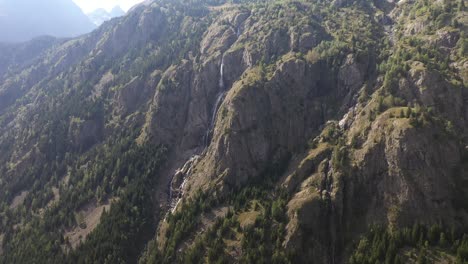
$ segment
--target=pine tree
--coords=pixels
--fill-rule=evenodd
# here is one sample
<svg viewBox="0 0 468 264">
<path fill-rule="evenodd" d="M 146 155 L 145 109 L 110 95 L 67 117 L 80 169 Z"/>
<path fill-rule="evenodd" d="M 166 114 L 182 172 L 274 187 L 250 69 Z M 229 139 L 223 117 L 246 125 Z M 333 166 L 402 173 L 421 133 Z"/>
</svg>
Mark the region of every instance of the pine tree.
<svg viewBox="0 0 468 264">
<path fill-rule="evenodd" d="M 407 109 L 406 113 L 406 117 L 409 118 L 412 116 L 412 110 L 410 106 L 408 106 Z"/>
<path fill-rule="evenodd" d="M 465 10 L 465 6 L 464 1 L 466 0 L 460 0 L 459 2 L 458 9 L 461 13 L 462 12 Z"/>
<path fill-rule="evenodd" d="M 440 247 L 444 248 L 447 247 L 447 240 L 445 236 L 445 233 L 443 232 L 440 233 L 439 243 Z"/>
</svg>

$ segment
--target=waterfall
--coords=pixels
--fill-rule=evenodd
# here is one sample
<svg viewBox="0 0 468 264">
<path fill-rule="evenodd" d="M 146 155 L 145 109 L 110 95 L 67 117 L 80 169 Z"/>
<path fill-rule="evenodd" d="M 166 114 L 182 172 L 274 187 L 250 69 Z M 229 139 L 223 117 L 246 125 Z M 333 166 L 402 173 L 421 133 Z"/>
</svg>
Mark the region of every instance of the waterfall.
<svg viewBox="0 0 468 264">
<path fill-rule="evenodd" d="M 219 82 L 219 87 L 218 85 L 219 92 L 217 93 L 216 100 L 214 104 L 212 109 L 210 123 L 205 136 L 205 148 L 207 148 L 211 139 L 218 111 L 221 105 L 224 100 L 226 93 L 224 77 L 224 56 L 223 54 L 221 61 L 219 75 L 220 73 Z"/>
<path fill-rule="evenodd" d="M 216 116 L 219 109 L 224 99 L 225 94 L 224 90 L 223 92 L 218 93 L 216 101 L 213 108 L 212 113 L 210 125 L 210 129 L 208 130 L 212 131 L 214 127 L 216 119 Z"/>
<path fill-rule="evenodd" d="M 174 175 L 173 175 L 170 182 L 168 188 L 169 186 L 169 201 L 170 203 L 173 199 L 173 192 L 172 188 L 173 184 L 175 178 Z"/>
<path fill-rule="evenodd" d="M 220 71 L 219 85 L 219 89 L 223 91 L 224 89 L 224 85 L 225 87 L 224 82 L 224 55 L 223 55 L 221 60 Z"/>
<path fill-rule="evenodd" d="M 171 179 L 169 187 L 169 191 L 170 211 L 174 213 L 177 208 L 177 206 L 182 197 L 183 193 L 183 189 L 187 182 L 188 178 L 187 176 L 190 175 L 193 168 L 193 165 L 197 162 L 200 157 L 201 156 L 196 155 L 192 155 L 187 161 L 181 168 L 177 169 Z M 178 193 L 174 194 L 174 184 L 176 180 L 180 180 L 182 176 L 183 180 L 179 187 L 177 188 L 177 192 Z"/>
<path fill-rule="evenodd" d="M 176 170 L 170 182 L 169 191 L 170 212 L 174 213 L 177 209 L 178 205 L 182 199 L 183 194 L 183 190 L 187 182 L 192 170 L 193 166 L 196 164 L 200 157 L 200 156 L 196 154 L 191 157 L 188 160 L 182 167 Z M 207 129 L 204 139 L 204 149 L 207 149 L 211 140 L 216 120 L 217 114 L 225 97 L 227 93 L 226 85 L 224 75 L 224 70 L 225 65 L 224 60 L 224 52 L 221 57 L 221 61 L 219 70 L 218 91 L 216 95 L 216 99 L 211 112 L 211 117 L 209 120 L 210 122 Z M 238 39 L 241 34 L 240 26 L 238 26 L 236 32 Z M 179 183 L 175 181 L 182 179 L 183 179 L 181 184 L 176 188 L 172 188 Z M 197 153 L 201 153 L 198 150 Z"/>
<path fill-rule="evenodd" d="M 176 170 L 170 182 L 169 191 L 170 210 L 173 214 L 177 209 L 178 205 L 182 198 L 184 186 L 187 184 L 188 177 L 191 173 L 193 166 L 198 160 L 201 157 L 197 155 L 193 155 L 182 167 Z M 218 111 L 225 97 L 226 93 L 224 77 L 224 53 L 221 59 L 221 61 L 219 72 L 218 91 L 215 102 L 212 109 L 210 123 L 205 136 L 205 149 L 208 147 L 213 131 L 215 124 Z M 179 180 L 182 176 L 183 181 L 177 189 L 176 193 L 174 193 L 174 185 L 178 185 L 175 181 Z"/>
<path fill-rule="evenodd" d="M 171 206 L 171 212 L 174 213 L 176 211 L 179 204 L 182 199 L 183 194 L 183 190 L 188 180 L 187 176 L 186 178 L 185 176 L 184 179 L 182 183 L 179 188 L 179 194 L 177 198 Z"/>
</svg>

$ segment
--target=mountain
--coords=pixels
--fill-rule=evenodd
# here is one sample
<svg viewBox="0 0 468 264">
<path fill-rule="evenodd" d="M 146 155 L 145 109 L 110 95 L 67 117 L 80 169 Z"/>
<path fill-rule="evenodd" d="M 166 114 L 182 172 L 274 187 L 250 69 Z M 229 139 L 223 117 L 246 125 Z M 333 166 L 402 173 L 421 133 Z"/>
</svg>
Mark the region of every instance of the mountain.
<svg viewBox="0 0 468 264">
<path fill-rule="evenodd" d="M 125 15 L 125 11 L 122 10 L 120 6 L 115 6 L 110 12 L 111 17 L 117 17 Z"/>
<path fill-rule="evenodd" d="M 467 12 L 463 0 L 429 1 L 424 0 L 394 1 L 379 0 L 267 1 L 154 0 L 135 7 L 125 16 L 110 20 L 91 33 L 69 40 L 37 39 L 22 45 L 5 45 L 0 52 L 0 263 L 463 263 L 468 261 L 468 67 Z"/>
<path fill-rule="evenodd" d="M 111 19 L 111 18 L 118 17 L 125 15 L 125 12 L 119 7 L 121 6 L 116 6 L 109 12 L 108 13 L 105 9 L 101 8 L 94 11 L 88 14 L 87 15 L 94 24 L 98 26 L 102 24 L 102 23 Z"/>
<path fill-rule="evenodd" d="M 77 5 L 71 0 L 46 0 L 42 1 L 22 0 L 0 0 L 0 42 L 23 42 L 39 36 L 46 35 L 57 37 L 75 37 L 82 34 L 87 33 L 94 29 L 95 27 Z"/>
</svg>

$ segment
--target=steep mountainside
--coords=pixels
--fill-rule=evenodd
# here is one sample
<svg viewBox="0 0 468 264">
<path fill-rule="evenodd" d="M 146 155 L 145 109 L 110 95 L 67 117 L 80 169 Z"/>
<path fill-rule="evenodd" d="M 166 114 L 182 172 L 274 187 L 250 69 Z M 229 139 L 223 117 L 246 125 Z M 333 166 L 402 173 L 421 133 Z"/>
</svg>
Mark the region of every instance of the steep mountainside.
<svg viewBox="0 0 468 264">
<path fill-rule="evenodd" d="M 0 42 L 22 42 L 31 40 L 32 38 L 46 35 L 57 37 L 75 37 L 89 32 L 95 28 L 93 24 L 75 3 L 71 0 L 43 0 L 39 1 L 33 0 L 0 0 Z"/>
<path fill-rule="evenodd" d="M 133 8 L 126 16 L 109 21 L 90 34 L 67 41 L 40 39 L 18 46 L 5 45 L 0 52 L 0 122 L 0 263 L 357 263 L 468 262 L 468 107 L 468 65 L 467 14 L 463 0 L 428 1 L 424 0 L 244 1 L 232 2 L 154 0 Z"/>
</svg>

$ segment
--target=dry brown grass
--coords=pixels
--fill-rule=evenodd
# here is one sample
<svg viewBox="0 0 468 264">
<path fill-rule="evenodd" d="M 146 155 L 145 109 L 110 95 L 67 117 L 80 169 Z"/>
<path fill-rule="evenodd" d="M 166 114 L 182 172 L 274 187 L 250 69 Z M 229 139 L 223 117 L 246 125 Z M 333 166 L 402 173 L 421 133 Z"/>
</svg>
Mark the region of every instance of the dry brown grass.
<svg viewBox="0 0 468 264">
<path fill-rule="evenodd" d="M 456 263 L 456 259 L 455 256 L 447 254 L 439 249 L 435 248 L 428 248 L 425 255 L 428 262 L 429 263 L 445 264 L 449 264 Z M 417 263 L 419 251 L 415 249 L 413 249 L 405 248 L 400 251 L 400 256 L 402 256 L 405 263 L 413 264 L 411 263 Z"/>
<path fill-rule="evenodd" d="M 256 219 L 260 214 L 260 212 L 258 211 L 249 211 L 239 214 L 238 219 L 238 220 L 242 228 L 245 228 L 254 224 Z"/>
<path fill-rule="evenodd" d="M 10 205 L 10 209 L 14 209 L 23 204 L 24 201 L 29 192 L 27 191 L 22 191 L 21 193 L 14 197 L 14 198 L 11 204 Z"/>
<path fill-rule="evenodd" d="M 85 224 L 86 225 L 77 226 L 71 230 L 65 233 L 64 237 L 68 240 L 72 248 L 75 249 L 79 244 L 83 242 L 90 233 L 96 228 L 100 221 L 100 219 L 104 210 L 109 211 L 111 203 L 116 199 L 112 199 L 106 203 L 98 206 L 94 201 L 83 208 L 83 209 L 76 213 L 77 221 Z"/>
</svg>

